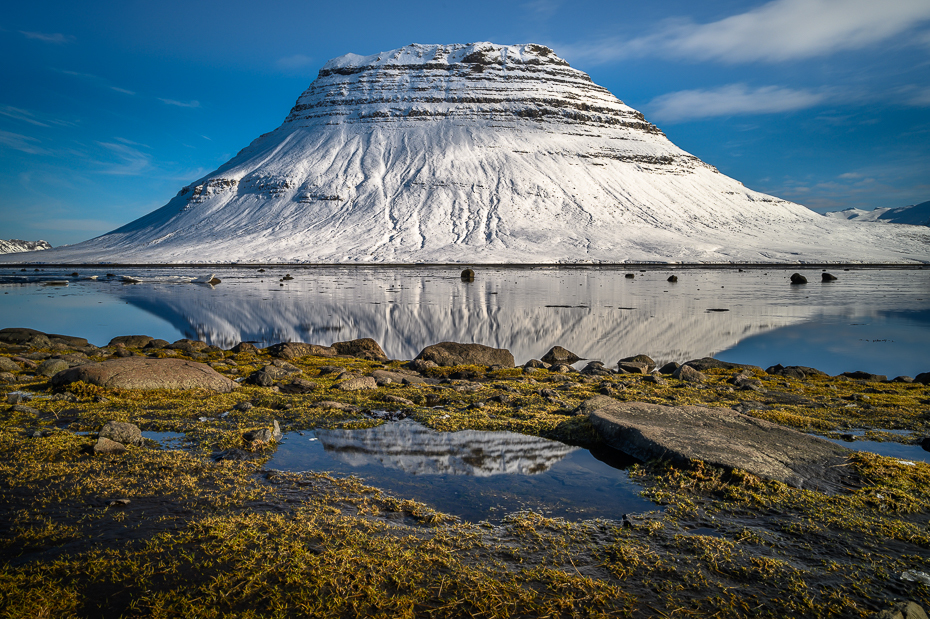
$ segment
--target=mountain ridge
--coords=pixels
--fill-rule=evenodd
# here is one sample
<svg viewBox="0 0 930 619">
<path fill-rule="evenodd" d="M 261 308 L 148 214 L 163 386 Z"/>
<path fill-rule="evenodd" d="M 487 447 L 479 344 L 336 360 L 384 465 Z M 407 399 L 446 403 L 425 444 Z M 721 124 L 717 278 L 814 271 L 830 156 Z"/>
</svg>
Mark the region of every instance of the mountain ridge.
<svg viewBox="0 0 930 619">
<path fill-rule="evenodd" d="M 349 54 L 327 62 L 278 128 L 261 136 L 218 169 L 183 187 L 164 207 L 101 237 L 51 252 L 48 261 L 164 263 L 194 262 L 397 263 L 612 263 L 635 262 L 925 262 L 930 256 L 930 232 L 869 229 L 826 218 L 800 205 L 751 190 L 673 144 L 639 113 L 542 45 L 453 44 L 413 45 L 368 56 Z"/>
</svg>

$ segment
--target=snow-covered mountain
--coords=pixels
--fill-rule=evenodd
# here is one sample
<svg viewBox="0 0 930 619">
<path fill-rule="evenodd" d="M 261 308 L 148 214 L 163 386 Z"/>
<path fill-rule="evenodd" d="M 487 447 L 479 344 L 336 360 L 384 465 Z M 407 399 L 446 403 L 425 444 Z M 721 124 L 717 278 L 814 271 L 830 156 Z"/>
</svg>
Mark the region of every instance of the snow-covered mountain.
<svg viewBox="0 0 930 619">
<path fill-rule="evenodd" d="M 884 207 L 874 209 L 870 211 L 852 208 L 824 213 L 826 216 L 839 219 L 852 220 L 859 222 L 875 222 L 930 226 L 930 201 L 919 204 L 896 208 Z"/>
<path fill-rule="evenodd" d="M 52 249 L 52 246 L 44 240 L 34 241 L 28 241 L 15 239 L 9 240 L 0 240 L 0 254 L 24 252 Z"/>
<path fill-rule="evenodd" d="M 350 54 L 328 61 L 279 128 L 258 138 L 220 168 L 185 187 L 162 208 L 99 238 L 50 252 L 45 261 L 164 263 L 178 262 L 471 263 L 871 261 L 930 261 L 930 231 L 857 226 L 823 217 L 802 206 L 754 191 L 672 144 L 658 128 L 545 46 L 476 44 L 413 45 L 369 56 Z"/>
</svg>

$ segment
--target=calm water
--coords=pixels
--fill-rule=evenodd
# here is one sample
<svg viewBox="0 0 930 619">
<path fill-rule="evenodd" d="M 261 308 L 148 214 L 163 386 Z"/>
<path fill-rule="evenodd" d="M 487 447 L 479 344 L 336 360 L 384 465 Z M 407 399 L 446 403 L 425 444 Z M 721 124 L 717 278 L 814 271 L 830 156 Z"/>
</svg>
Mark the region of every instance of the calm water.
<svg viewBox="0 0 930 619">
<path fill-rule="evenodd" d="M 127 284 L 106 276 L 107 269 L 80 269 L 80 276 L 99 275 L 97 282 L 71 278 L 72 269 L 23 273 L 14 269 L 0 269 L 1 324 L 83 336 L 101 346 L 117 335 L 146 334 L 172 341 L 187 336 L 227 348 L 243 340 L 265 345 L 288 340 L 324 344 L 361 337 L 374 337 L 392 358 L 411 359 L 425 346 L 440 341 L 474 342 L 511 349 L 519 363 L 542 356 L 552 345 L 561 345 L 582 356 L 611 364 L 621 357 L 644 352 L 659 361 L 680 361 L 710 355 L 726 360 L 768 366 L 776 363 L 817 367 L 832 374 L 855 369 L 896 376 L 930 371 L 930 270 L 834 270 L 840 280 L 821 284 L 819 270 L 790 269 L 649 269 L 644 272 L 611 268 L 478 269 L 475 283 L 461 283 L 458 268 L 287 267 L 260 273 L 254 268 L 215 270 L 222 283 L 213 288 L 183 281 L 210 273 L 193 269 L 142 269 L 108 272 L 139 277 L 143 283 Z M 11 281 L 40 278 L 72 280 L 66 287 Z M 794 270 L 804 273 L 811 283 L 792 287 L 787 279 Z M 672 272 L 680 278 L 676 284 L 665 281 Z M 288 272 L 294 280 L 279 281 Z"/>
<path fill-rule="evenodd" d="M 400 497 L 417 499 L 442 512 L 457 515 L 469 521 L 496 520 L 510 512 L 527 509 L 553 517 L 620 519 L 623 514 L 659 509 L 655 504 L 639 496 L 641 488 L 632 482 L 623 468 L 634 461 L 612 451 L 599 452 L 600 460 L 587 450 L 535 437 L 508 432 L 464 431 L 440 434 L 408 419 L 366 430 L 317 430 L 313 432 L 288 433 L 265 468 L 296 472 L 313 470 L 360 476 L 368 483 Z"/>
</svg>

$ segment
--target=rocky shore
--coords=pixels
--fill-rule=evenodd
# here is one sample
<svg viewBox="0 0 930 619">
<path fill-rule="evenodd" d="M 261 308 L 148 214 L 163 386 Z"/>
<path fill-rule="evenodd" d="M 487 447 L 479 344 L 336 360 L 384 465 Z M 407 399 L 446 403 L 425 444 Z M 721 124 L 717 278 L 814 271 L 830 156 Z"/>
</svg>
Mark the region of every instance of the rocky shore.
<svg viewBox="0 0 930 619">
<path fill-rule="evenodd" d="M 617 362 L 586 361 L 556 345 L 541 359 L 516 367 L 509 351 L 472 344 L 442 343 L 427 347 L 414 360 L 391 360 L 371 338 L 322 345 L 288 341 L 261 349 L 243 342 L 228 351 L 189 339 L 171 343 L 146 336 L 123 336 L 99 348 L 81 337 L 4 328 L 0 332 L 0 388 L 5 404 L 0 422 L 0 603 L 9 616 L 438 616 L 442 617 L 623 616 L 921 617 L 930 604 L 930 464 L 855 451 L 857 440 L 892 441 L 930 450 L 930 374 L 891 378 L 854 371 L 833 377 L 808 367 L 753 367 L 704 358 L 657 366 L 649 357 L 619 350 Z M 288 474 L 264 468 L 284 432 L 312 429 L 361 429 L 408 418 L 436 431 L 507 430 L 586 447 L 607 446 L 642 460 L 630 472 L 656 510 L 576 523 L 521 511 L 496 522 L 465 523 L 426 505 L 323 472 Z M 169 448 L 143 437 L 142 432 L 171 432 L 183 437 Z"/>
</svg>

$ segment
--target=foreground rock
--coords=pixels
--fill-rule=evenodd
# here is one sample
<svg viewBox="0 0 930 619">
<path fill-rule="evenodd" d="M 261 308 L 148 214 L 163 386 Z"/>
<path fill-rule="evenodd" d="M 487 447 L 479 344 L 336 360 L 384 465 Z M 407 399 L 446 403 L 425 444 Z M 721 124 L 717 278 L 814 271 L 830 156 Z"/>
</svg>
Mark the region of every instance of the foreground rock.
<svg viewBox="0 0 930 619">
<path fill-rule="evenodd" d="M 378 343 L 374 340 L 370 338 L 363 338 L 344 342 L 335 342 L 331 346 L 338 354 L 351 356 L 357 358 L 383 362 L 388 361 L 388 357 Z"/>
<path fill-rule="evenodd" d="M 848 485 L 858 485 L 858 478 L 846 461 L 850 451 L 832 443 L 770 422 L 740 414 L 730 409 L 693 406 L 676 407 L 637 402 L 621 402 L 608 397 L 598 396 L 583 403 L 578 412 L 586 414 L 608 445 L 641 460 L 666 459 L 682 465 L 693 459 L 729 469 L 741 469 L 758 476 L 783 482 L 795 487 L 810 488 L 833 493 Z"/>
<path fill-rule="evenodd" d="M 451 342 L 442 342 L 424 348 L 415 359 L 418 360 L 431 361 L 440 366 L 468 365 L 501 366 L 507 368 L 512 368 L 516 365 L 513 355 L 507 349 L 498 349 L 478 344 L 467 344 Z"/>
<path fill-rule="evenodd" d="M 557 364 L 563 364 L 570 365 L 582 359 L 572 352 L 560 346 L 553 346 L 541 359 L 542 362 L 552 365 Z"/>
<path fill-rule="evenodd" d="M 50 379 L 53 387 L 62 387 L 74 382 L 80 381 L 108 388 L 135 389 L 188 389 L 201 388 L 226 393 L 235 389 L 236 383 L 224 377 L 207 365 L 201 363 L 179 359 L 157 359 L 142 357 L 127 357 L 98 363 L 90 363 L 59 372 Z"/>
</svg>

